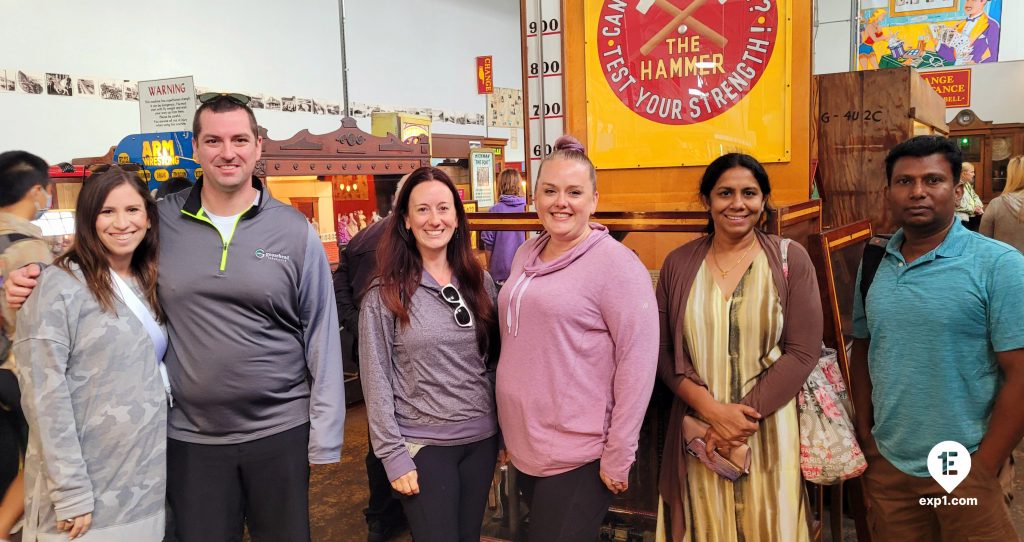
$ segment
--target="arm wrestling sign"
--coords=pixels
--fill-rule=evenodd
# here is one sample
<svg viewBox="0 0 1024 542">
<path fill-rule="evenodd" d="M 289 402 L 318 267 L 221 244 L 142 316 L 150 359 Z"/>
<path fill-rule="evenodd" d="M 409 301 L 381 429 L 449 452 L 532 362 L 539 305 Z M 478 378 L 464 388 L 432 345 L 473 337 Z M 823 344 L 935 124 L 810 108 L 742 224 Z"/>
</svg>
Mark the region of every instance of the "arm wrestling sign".
<svg viewBox="0 0 1024 542">
<path fill-rule="evenodd" d="M 588 139 L 592 161 L 600 169 L 706 165 L 725 152 L 747 152 L 763 162 L 790 161 L 791 35 L 790 0 L 586 0 L 586 67 Z"/>
</svg>

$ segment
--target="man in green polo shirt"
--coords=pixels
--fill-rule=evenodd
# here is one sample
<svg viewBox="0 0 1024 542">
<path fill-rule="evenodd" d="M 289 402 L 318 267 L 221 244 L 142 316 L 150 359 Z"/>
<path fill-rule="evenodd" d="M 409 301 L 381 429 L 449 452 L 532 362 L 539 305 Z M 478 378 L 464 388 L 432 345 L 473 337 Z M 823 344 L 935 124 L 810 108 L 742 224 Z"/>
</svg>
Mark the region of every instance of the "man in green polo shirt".
<svg viewBox="0 0 1024 542">
<path fill-rule="evenodd" d="M 953 141 L 939 136 L 917 136 L 894 147 L 886 157 L 887 201 L 898 229 L 889 242 L 866 296 L 861 297 L 859 274 L 854 311 L 854 347 L 851 369 L 857 431 L 869 465 L 864 477 L 870 527 L 874 540 L 925 541 L 946 540 L 1017 540 L 998 477 L 1010 475 L 1009 457 L 1024 431 L 1024 256 L 1010 246 L 968 231 L 954 216 L 955 205 L 964 190 L 959 181 L 962 163 L 961 151 Z M 959 442 L 971 455 L 970 470 L 962 456 L 948 472 L 967 476 L 948 493 L 930 474 L 928 462 L 934 446 L 945 441 Z"/>
</svg>

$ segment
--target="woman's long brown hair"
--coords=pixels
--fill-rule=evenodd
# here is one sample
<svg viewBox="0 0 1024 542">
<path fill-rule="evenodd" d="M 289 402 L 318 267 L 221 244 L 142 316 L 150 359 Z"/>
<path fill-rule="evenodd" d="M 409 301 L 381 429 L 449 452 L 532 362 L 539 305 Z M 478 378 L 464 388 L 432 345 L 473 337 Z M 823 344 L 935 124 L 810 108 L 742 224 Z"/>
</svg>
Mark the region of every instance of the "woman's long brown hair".
<svg viewBox="0 0 1024 542">
<path fill-rule="evenodd" d="M 435 181 L 442 183 L 451 191 L 457 216 L 457 229 L 446 248 L 446 256 L 465 302 L 473 313 L 478 344 L 481 354 L 485 353 L 492 338 L 491 331 L 496 328 L 497 318 L 493 302 L 484 285 L 484 270 L 472 253 L 466 214 L 455 186 L 445 172 L 433 167 L 423 167 L 412 172 L 398 195 L 392 216 L 377 251 L 377 265 L 381 300 L 403 327 L 410 324 L 409 302 L 420 283 L 423 270 L 422 259 L 417 247 L 414 235 L 406 228 L 405 223 L 409 213 L 409 201 L 412 190 L 421 183 Z"/>
<path fill-rule="evenodd" d="M 67 251 L 56 258 L 53 264 L 71 273 L 70 263 L 78 264 L 87 286 L 104 311 L 115 313 L 114 301 L 117 297 L 114 292 L 107 250 L 100 239 L 96 227 L 96 220 L 112 190 L 124 184 L 130 185 L 142 197 L 151 226 L 132 255 L 131 268 L 145 299 L 155 314 L 158 321 L 163 322 L 165 318 L 157 299 L 158 233 L 158 213 L 155 201 L 135 172 L 126 171 L 115 166 L 102 173 L 86 179 L 78 199 L 75 223 L 75 233 L 73 245 Z"/>
</svg>

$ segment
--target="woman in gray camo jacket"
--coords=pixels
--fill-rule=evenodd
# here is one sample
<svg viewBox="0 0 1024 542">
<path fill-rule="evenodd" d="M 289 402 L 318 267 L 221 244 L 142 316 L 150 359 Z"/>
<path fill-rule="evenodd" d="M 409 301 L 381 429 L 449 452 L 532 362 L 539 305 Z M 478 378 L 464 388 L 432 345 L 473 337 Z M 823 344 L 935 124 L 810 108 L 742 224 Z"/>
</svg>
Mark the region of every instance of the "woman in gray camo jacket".
<svg viewBox="0 0 1024 542">
<path fill-rule="evenodd" d="M 156 299 L 157 215 L 155 203 L 136 173 L 115 166 L 86 180 L 79 198 L 74 245 L 40 274 L 38 286 L 19 312 L 14 347 L 24 410 L 31 430 L 25 464 L 25 542 L 68 540 L 115 542 L 159 542 L 164 536 L 164 518 L 167 391 L 159 368 L 167 343 L 162 314 Z"/>
</svg>

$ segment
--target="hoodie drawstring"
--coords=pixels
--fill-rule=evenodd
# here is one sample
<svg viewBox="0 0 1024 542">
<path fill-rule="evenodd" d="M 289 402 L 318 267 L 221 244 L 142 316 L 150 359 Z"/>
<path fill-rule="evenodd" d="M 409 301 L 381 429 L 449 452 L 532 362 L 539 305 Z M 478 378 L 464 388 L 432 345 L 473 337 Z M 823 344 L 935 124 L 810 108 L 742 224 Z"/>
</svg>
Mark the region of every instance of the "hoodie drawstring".
<svg viewBox="0 0 1024 542">
<path fill-rule="evenodd" d="M 526 274 L 524 272 L 517 280 L 513 286 L 509 298 L 509 302 L 506 313 L 506 323 L 509 335 L 513 333 L 512 326 L 513 302 L 518 288 L 525 280 L 529 280 Z M 520 293 L 519 303 L 515 303 L 516 307 L 517 318 L 515 335 L 517 337 L 519 325 L 518 320 L 519 306 L 521 303 L 522 296 Z M 525 292 L 525 284 L 523 290 Z"/>
</svg>

